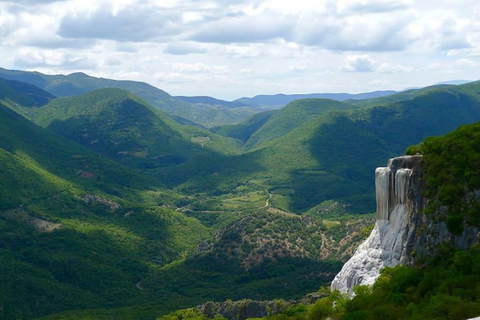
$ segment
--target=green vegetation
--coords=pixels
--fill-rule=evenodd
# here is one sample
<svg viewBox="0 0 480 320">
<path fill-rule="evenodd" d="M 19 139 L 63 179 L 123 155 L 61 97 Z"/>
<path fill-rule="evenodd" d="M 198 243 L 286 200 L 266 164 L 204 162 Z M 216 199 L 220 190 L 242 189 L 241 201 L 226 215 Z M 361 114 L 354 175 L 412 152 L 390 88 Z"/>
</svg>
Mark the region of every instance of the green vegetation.
<svg viewBox="0 0 480 320">
<path fill-rule="evenodd" d="M 270 118 L 276 111 L 267 111 L 265 112 L 257 113 L 257 114 L 247 119 L 241 123 L 234 125 L 227 125 L 219 127 L 212 128 L 211 131 L 219 134 L 237 139 L 243 144 L 245 144 L 255 132 L 261 128 Z"/>
<path fill-rule="evenodd" d="M 480 226 L 480 202 L 476 193 L 480 188 L 480 123 L 476 124 L 462 126 L 457 130 L 448 134 L 443 137 L 431 138 L 426 139 L 422 144 L 408 148 L 407 153 L 413 154 L 419 152 L 423 154 L 424 168 L 426 179 L 426 195 L 430 200 L 426 209 L 427 213 L 438 212 L 440 207 L 446 207 L 446 222 L 451 232 L 461 233 L 463 226 L 463 221 L 471 225 Z"/>
<path fill-rule="evenodd" d="M 359 218 L 325 227 L 321 219 L 307 219 L 270 207 L 278 198 L 271 196 L 260 181 L 252 181 L 227 190 L 218 189 L 212 197 L 193 192 L 185 193 L 164 189 L 155 172 L 118 159 L 110 149 L 96 149 L 84 141 L 82 131 L 97 134 L 98 140 L 115 139 L 126 144 L 147 139 L 144 132 L 161 136 L 169 134 L 192 150 L 188 156 L 221 159 L 226 156 L 208 150 L 218 138 L 219 146 L 229 140 L 195 127 L 181 126 L 151 108 L 127 92 L 114 89 L 104 89 L 73 98 L 63 98 L 34 109 L 6 102 L 6 106 L 0 105 L 0 130 L 3 138 L 0 142 L 1 188 L 0 224 L 2 232 L 0 243 L 2 286 L 0 293 L 1 316 L 31 318 L 53 314 L 52 318 L 110 318 L 120 315 L 124 318 L 151 318 L 166 312 L 200 303 L 212 298 L 222 300 L 231 297 L 247 297 L 272 298 L 282 291 L 285 298 L 296 297 L 330 281 L 341 265 L 338 259 L 344 253 L 336 251 L 334 243 L 363 226 L 363 219 Z M 128 126 L 137 126 L 142 135 L 126 135 L 114 122 Z M 13 111 L 18 110 L 47 128 L 41 128 Z M 353 247 L 357 238 L 343 244 Z M 282 250 L 283 243 L 288 243 L 290 249 Z M 178 144 L 158 147 L 179 148 Z M 318 230 L 325 230 L 325 241 Z"/>
<path fill-rule="evenodd" d="M 381 275 L 372 287 L 362 286 L 356 287 L 354 299 L 348 299 L 337 291 L 311 304 L 304 305 L 300 304 L 263 319 L 276 320 L 315 320 L 330 319 L 347 320 L 360 319 L 364 320 L 389 319 L 446 319 L 461 320 L 477 316 L 480 312 L 480 249 L 476 247 L 469 251 L 455 251 L 446 250 L 430 261 L 427 266 L 419 269 L 402 266 L 382 269 Z M 194 310 L 183 310 L 163 318 L 164 320 L 199 319 L 204 319 L 203 314 Z"/>
<path fill-rule="evenodd" d="M 250 149 L 259 149 L 266 145 L 269 142 L 285 135 L 309 120 L 317 117 L 329 111 L 334 110 L 350 109 L 352 106 L 338 101 L 325 99 L 306 99 L 302 100 L 297 100 L 290 103 L 288 105 L 274 113 L 260 128 L 253 133 L 245 143 L 245 148 Z"/>
<path fill-rule="evenodd" d="M 373 219 L 371 215 L 358 215 L 373 211 L 373 169 L 411 144 L 420 142 L 426 135 L 443 134 L 460 124 L 480 120 L 477 84 L 433 89 L 389 105 L 358 109 L 354 105 L 327 100 L 304 100 L 293 102 L 283 110 L 257 114 L 239 125 L 218 127 L 209 131 L 201 127 L 179 123 L 130 92 L 114 88 L 103 88 L 72 97 L 54 99 L 51 95 L 33 86 L 10 81 L 0 81 L 0 267 L 0 317 L 65 319 L 102 318 L 152 319 L 177 309 L 189 307 L 209 300 L 295 298 L 328 284 L 368 231 Z M 64 77 L 19 72 L 20 77 L 28 76 L 30 81 L 64 95 L 87 91 L 110 83 L 81 74 Z M 334 295 L 317 306 L 285 311 L 284 317 L 317 316 L 333 306 Z M 461 155 L 474 164 L 476 146 L 461 142 L 469 148 Z M 473 172 L 462 172 L 468 184 L 476 185 Z M 437 144 L 427 140 L 424 153 Z M 442 142 L 441 148 L 456 148 Z"/>
<path fill-rule="evenodd" d="M 10 104 L 14 104 L 23 106 L 31 108 L 32 107 L 39 107 L 46 104 L 55 97 L 53 95 L 34 86 L 26 83 L 1 79 L 0 80 L 0 99 L 5 101 Z"/>
<path fill-rule="evenodd" d="M 407 146 L 418 143 L 429 136 L 441 135 L 453 130 L 460 125 L 480 120 L 480 97 L 477 93 L 480 82 L 457 86 L 444 86 L 419 90 L 417 95 L 409 95 L 408 99 L 381 106 L 356 109 L 335 110 L 315 116 L 313 111 L 309 111 L 310 117 L 305 118 L 302 123 L 301 117 L 291 117 L 299 124 L 296 128 L 278 138 L 264 137 L 267 141 L 255 150 L 233 158 L 228 158 L 228 166 L 219 165 L 214 168 L 202 166 L 208 173 L 219 172 L 214 181 L 210 181 L 206 186 L 223 187 L 251 179 L 263 181 L 267 188 L 284 199 L 282 209 L 297 212 L 305 212 L 322 202 L 334 199 L 343 201 L 355 212 L 363 213 L 374 211 L 373 188 L 374 170 L 388 159 L 402 153 Z M 190 179 L 187 184 L 180 184 L 179 188 L 187 188 L 197 190 L 205 190 L 204 186 L 190 178 L 202 170 L 197 165 L 188 161 L 180 166 L 188 170 Z M 285 108 L 291 114 L 303 115 L 305 110 L 315 109 L 315 103 L 309 104 L 310 100 L 301 100 Z M 256 133 L 274 119 L 275 112 Z M 229 132 L 225 127 L 220 132 Z M 178 178 L 183 183 L 186 179 Z"/>
</svg>

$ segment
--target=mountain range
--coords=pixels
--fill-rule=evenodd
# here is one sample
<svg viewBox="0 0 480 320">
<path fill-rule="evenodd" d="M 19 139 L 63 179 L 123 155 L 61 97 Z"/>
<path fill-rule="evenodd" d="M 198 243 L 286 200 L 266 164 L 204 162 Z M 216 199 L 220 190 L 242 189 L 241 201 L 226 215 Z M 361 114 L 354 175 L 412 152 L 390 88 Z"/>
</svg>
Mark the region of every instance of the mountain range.
<svg viewBox="0 0 480 320">
<path fill-rule="evenodd" d="M 0 280 L 0 315 L 4 317 L 60 319 L 83 318 L 153 318 L 177 309 L 199 304 L 208 300 L 297 298 L 330 282 L 360 241 L 371 224 L 374 205 L 372 173 L 375 167 L 429 136 L 443 135 L 461 125 L 480 121 L 480 82 L 427 87 L 363 100 L 302 99 L 293 101 L 282 109 L 259 112 L 236 124 L 215 126 L 208 129 L 169 111 L 195 107 L 195 104 L 223 103 L 210 99 L 181 101 L 158 89 L 142 83 L 95 78 L 82 74 L 51 76 L 28 72 L 0 70 L 0 199 Z M 239 108 L 226 105 L 221 107 L 232 111 Z"/>
<path fill-rule="evenodd" d="M 394 91 L 382 91 L 359 94 L 330 94 L 278 95 L 268 96 L 264 95 L 251 98 L 243 98 L 230 102 L 209 97 L 173 97 L 164 91 L 148 84 L 143 82 L 107 79 L 94 77 L 79 72 L 66 75 L 48 75 L 37 72 L 32 72 L 16 70 L 9 70 L 0 68 L 0 79 L 14 80 L 33 85 L 46 91 L 56 97 L 68 97 L 78 95 L 92 90 L 106 88 L 117 88 L 127 90 L 136 94 L 151 105 L 173 116 L 180 122 L 185 121 L 209 127 L 227 124 L 233 124 L 241 121 L 261 110 L 268 109 L 277 109 L 284 106 L 294 100 L 304 98 L 329 98 L 341 101 L 348 99 L 364 99 L 383 96 L 394 93 Z"/>
</svg>

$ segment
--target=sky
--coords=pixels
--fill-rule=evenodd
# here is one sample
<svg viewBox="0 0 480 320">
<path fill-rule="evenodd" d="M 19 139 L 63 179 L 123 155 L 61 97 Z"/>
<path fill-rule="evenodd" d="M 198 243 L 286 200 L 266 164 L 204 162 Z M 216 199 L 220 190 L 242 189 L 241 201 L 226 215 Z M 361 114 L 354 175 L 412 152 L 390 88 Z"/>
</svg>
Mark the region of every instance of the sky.
<svg viewBox="0 0 480 320">
<path fill-rule="evenodd" d="M 448 80 L 480 80 L 480 2 L 476 0 L 280 0 L 76 0 L 0 0 L 0 68 L 37 71 L 49 74 L 67 74 L 75 72 L 84 72 L 92 76 L 149 82 L 173 95 L 206 95 L 228 100 L 261 94 L 346 92 L 355 93 L 379 90 L 400 90 L 412 87 L 421 87 Z"/>
</svg>

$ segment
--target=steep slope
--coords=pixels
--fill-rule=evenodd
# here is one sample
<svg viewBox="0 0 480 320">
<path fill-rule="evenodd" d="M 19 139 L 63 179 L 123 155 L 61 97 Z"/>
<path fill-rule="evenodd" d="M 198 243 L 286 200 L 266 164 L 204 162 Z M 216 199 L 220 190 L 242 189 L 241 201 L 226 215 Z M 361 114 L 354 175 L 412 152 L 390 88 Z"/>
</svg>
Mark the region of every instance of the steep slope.
<svg viewBox="0 0 480 320">
<path fill-rule="evenodd" d="M 204 105 L 202 106 L 196 106 L 182 100 L 174 98 L 164 91 L 146 83 L 133 81 L 117 80 L 93 77 L 82 73 L 75 73 L 67 75 L 47 75 L 36 72 L 30 72 L 15 70 L 8 70 L 0 68 L 0 78 L 18 81 L 34 85 L 58 97 L 69 97 L 82 94 L 89 91 L 106 88 L 117 88 L 129 91 L 137 95 L 154 107 L 172 115 L 181 117 L 205 126 L 211 126 L 235 123 L 241 121 L 256 112 L 249 109 L 230 110 L 229 108 L 217 108 Z"/>
<path fill-rule="evenodd" d="M 4 101 L 4 103 L 21 105 L 27 107 L 39 107 L 44 105 L 56 97 L 45 91 L 37 87 L 26 83 L 15 81 L 0 79 L 0 99 Z"/>
<path fill-rule="evenodd" d="M 53 131 L 77 142 L 93 150 L 97 153 L 137 168 L 154 168 L 178 164 L 195 155 L 209 153 L 208 149 L 224 146 L 227 151 L 229 147 L 223 141 L 229 139 L 218 137 L 199 128 L 181 126 L 161 112 L 151 107 L 134 95 L 126 91 L 118 89 L 102 89 L 71 98 L 63 98 L 57 99 L 42 107 L 35 110 L 20 108 L 21 112 L 37 123 Z"/>
<path fill-rule="evenodd" d="M 198 243 L 208 237 L 208 230 L 196 220 L 145 201 L 140 190 L 161 186 L 158 182 L 120 164 L 98 156 L 74 142 L 56 135 L 32 123 L 0 103 L 0 196 L 2 200 L 0 204 L 0 280 L 2 284 L 0 291 L 0 318 L 33 318 L 68 309 L 83 308 L 117 307 L 144 303 L 145 295 L 137 286 L 141 278 L 147 278 L 150 270 L 181 257 L 181 253 L 194 250 Z"/>
<path fill-rule="evenodd" d="M 259 130 L 270 118 L 276 111 L 275 110 L 258 113 L 245 120 L 241 123 L 233 125 L 228 125 L 217 127 L 212 128 L 211 131 L 219 134 L 224 136 L 231 137 L 237 139 L 243 143 L 241 144 L 245 144 L 255 132 Z"/>
<path fill-rule="evenodd" d="M 30 159 L 46 170 L 67 179 L 76 181 L 85 185 L 100 184 L 114 180 L 118 186 L 135 186 L 139 187 L 151 184 L 159 184 L 159 182 L 146 177 L 138 171 L 132 170 L 103 158 L 99 157 L 85 148 L 73 142 L 56 135 L 30 122 L 0 102 L 0 133 L 2 137 L 0 141 L 0 147 L 6 151 L 26 159 Z M 116 186 L 111 184 L 111 191 L 115 190 Z"/>
<path fill-rule="evenodd" d="M 285 135 L 309 120 L 332 110 L 343 110 L 352 108 L 352 106 L 344 103 L 333 100 L 321 99 L 306 99 L 304 100 L 297 100 L 292 102 L 285 107 L 275 113 L 254 133 L 253 133 L 245 144 L 246 149 L 257 149 L 262 147 L 268 142 Z"/>
</svg>

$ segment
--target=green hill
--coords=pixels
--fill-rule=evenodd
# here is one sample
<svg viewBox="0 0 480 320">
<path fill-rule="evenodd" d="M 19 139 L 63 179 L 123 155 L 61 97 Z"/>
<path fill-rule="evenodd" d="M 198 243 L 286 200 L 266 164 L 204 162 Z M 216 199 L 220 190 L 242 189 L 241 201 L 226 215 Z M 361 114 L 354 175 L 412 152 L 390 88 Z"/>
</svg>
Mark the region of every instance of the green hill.
<svg viewBox="0 0 480 320">
<path fill-rule="evenodd" d="M 285 135 L 309 120 L 332 110 L 341 110 L 353 108 L 351 105 L 328 99 L 302 99 L 291 102 L 282 109 L 274 111 L 266 111 L 253 116 L 239 124 L 214 128 L 211 131 L 240 140 L 244 145 L 245 149 L 250 150 L 260 149 L 267 143 Z"/>
<path fill-rule="evenodd" d="M 155 168 L 178 164 L 198 154 L 203 154 L 214 151 L 235 152 L 235 143 L 227 138 L 221 137 L 200 128 L 180 125 L 158 110 L 151 107 L 136 96 L 126 91 L 118 89 L 102 89 L 89 92 L 75 97 L 55 99 L 47 105 L 33 110 L 25 108 L 16 108 L 21 112 L 40 125 L 67 138 L 75 141 L 91 149 L 98 154 L 137 168 Z"/>
<path fill-rule="evenodd" d="M 331 110 L 341 110 L 353 108 L 352 106 L 338 101 L 325 99 L 305 99 L 303 100 L 297 100 L 290 103 L 286 106 L 273 114 L 255 133 L 253 133 L 245 144 L 246 149 L 258 149 L 265 145 L 269 141 L 274 140 L 287 134 L 304 123 L 311 119 L 319 116 Z"/>
<path fill-rule="evenodd" d="M 48 105 L 38 110 L 34 118 L 37 123 L 51 130 L 90 148 L 97 153 L 128 164 L 144 168 L 170 165 L 185 161 L 190 155 L 199 151 L 200 147 L 182 138 L 180 134 L 168 126 L 162 118 L 162 115 L 128 92 L 118 89 L 102 89 L 71 98 L 66 98 L 54 100 Z"/>
<path fill-rule="evenodd" d="M 269 165 L 273 170 L 287 172 L 292 176 L 284 183 L 296 192 L 291 198 L 295 204 L 293 208 L 300 210 L 308 209 L 311 205 L 328 199 L 340 197 L 357 197 L 373 189 L 373 172 L 376 166 L 389 158 L 401 153 L 407 146 L 422 141 L 425 137 L 445 134 L 463 124 L 480 120 L 480 102 L 475 95 L 465 93 L 475 88 L 470 85 L 464 85 L 467 87 L 441 89 L 419 95 L 412 99 L 399 102 L 387 106 L 333 113 L 311 120 L 289 134 L 275 141 L 269 146 L 268 161 L 277 165 Z M 296 167 L 287 165 L 292 163 L 305 164 Z M 284 170 L 279 169 L 283 164 Z"/>
</svg>

